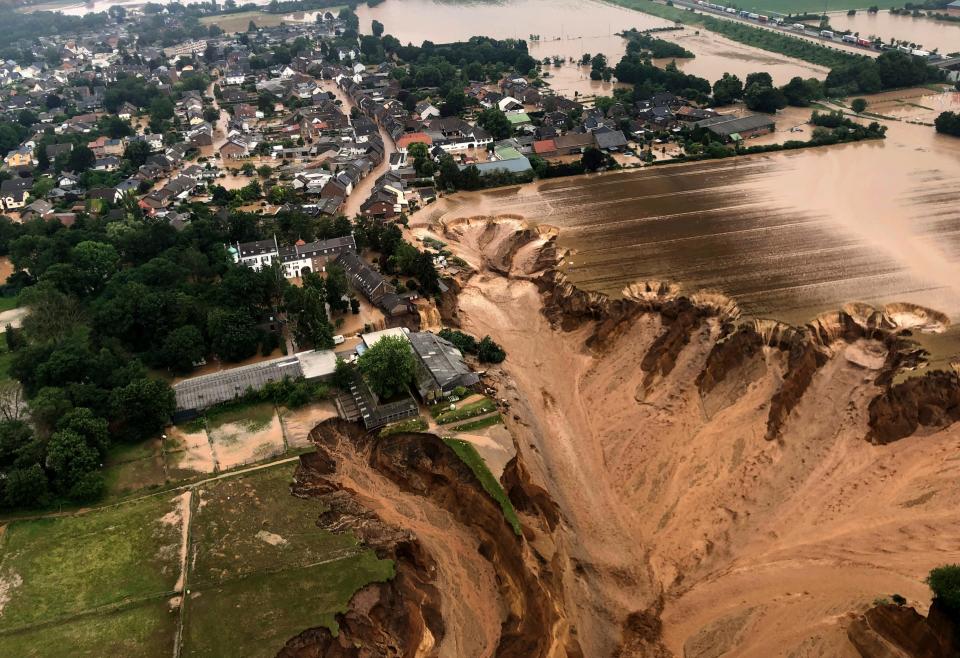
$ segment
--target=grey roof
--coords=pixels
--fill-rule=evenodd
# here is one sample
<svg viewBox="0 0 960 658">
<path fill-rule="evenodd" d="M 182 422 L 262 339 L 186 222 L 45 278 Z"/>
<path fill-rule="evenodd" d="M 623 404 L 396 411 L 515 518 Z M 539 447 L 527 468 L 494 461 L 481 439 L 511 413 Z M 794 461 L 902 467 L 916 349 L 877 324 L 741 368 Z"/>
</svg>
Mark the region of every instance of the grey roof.
<svg viewBox="0 0 960 658">
<path fill-rule="evenodd" d="M 430 392 L 439 389 L 447 393 L 459 386 L 471 386 L 478 382 L 479 378 L 464 361 L 461 352 L 450 342 L 434 334 L 427 332 L 412 332 L 408 337 L 419 362 L 417 377 L 417 388 L 423 398 Z"/>
<path fill-rule="evenodd" d="M 275 238 L 271 239 L 238 244 L 237 247 L 241 257 L 246 257 L 254 255 L 259 255 L 279 252 Z"/>
<path fill-rule="evenodd" d="M 488 174 L 498 170 L 510 173 L 523 173 L 532 169 L 529 160 L 525 157 L 483 162 L 468 166 L 476 166 L 481 174 Z M 461 170 L 467 167 L 462 165 Z"/>
<path fill-rule="evenodd" d="M 728 136 L 740 132 L 765 127 L 773 127 L 775 123 L 774 119 L 769 116 L 756 114 L 740 117 L 735 117 L 728 115 L 724 115 L 699 121 L 694 124 L 697 127 L 706 128 L 719 135 Z"/>
<path fill-rule="evenodd" d="M 620 148 L 626 146 L 627 140 L 621 131 L 605 130 L 601 129 L 594 132 L 594 136 L 596 141 L 597 147 L 601 149 Z"/>
<path fill-rule="evenodd" d="M 281 380 L 287 377 L 295 379 L 303 376 L 300 360 L 294 355 L 230 369 L 224 371 L 191 378 L 173 385 L 176 401 L 176 408 L 178 412 L 203 409 L 233 399 L 246 393 L 248 389 L 261 390 L 268 382 Z"/>
</svg>

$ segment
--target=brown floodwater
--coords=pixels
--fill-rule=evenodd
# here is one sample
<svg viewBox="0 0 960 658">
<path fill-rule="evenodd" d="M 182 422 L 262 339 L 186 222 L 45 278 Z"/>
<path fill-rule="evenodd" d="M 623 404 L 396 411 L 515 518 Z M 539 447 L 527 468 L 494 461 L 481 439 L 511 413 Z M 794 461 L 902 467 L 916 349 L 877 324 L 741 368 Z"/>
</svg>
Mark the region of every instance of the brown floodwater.
<svg viewBox="0 0 960 658">
<path fill-rule="evenodd" d="M 640 12 L 592 0 L 513 0 L 503 3 L 450 3 L 433 0 L 388 0 L 372 8 L 364 5 L 357 8 L 363 32 L 369 31 L 372 19 L 384 23 L 385 31 L 405 43 L 419 45 L 425 40 L 441 43 L 463 40 L 479 35 L 501 38 L 527 39 L 531 55 L 541 60 L 545 57 L 579 58 L 585 53 L 606 55 L 611 65 L 615 65 L 625 52 L 625 41 L 615 34 L 629 28 L 645 29 L 672 26 L 672 22 Z M 825 78 L 827 69 L 734 42 L 708 31 L 688 29 L 661 33 L 659 37 L 678 42 L 697 56 L 692 60 L 677 60 L 683 71 L 714 81 L 727 71 L 743 78 L 752 71 L 768 71 L 779 85 L 795 76 Z M 589 70 L 568 64 L 556 69 L 551 66 L 551 85 L 559 92 L 586 94 L 610 94 L 611 84 L 588 80 Z M 669 59 L 658 63 L 664 66 Z"/>
<path fill-rule="evenodd" d="M 923 49 L 930 51 L 938 49 L 941 54 L 960 51 L 960 23 L 937 21 L 924 17 L 915 18 L 910 16 L 894 15 L 886 11 L 871 14 L 859 10 L 855 16 L 848 16 L 843 12 L 829 14 L 831 26 L 841 30 L 851 30 L 866 38 L 879 36 L 885 43 L 892 39 L 920 44 Z"/>
<path fill-rule="evenodd" d="M 802 322 L 851 300 L 877 304 L 906 300 L 960 316 L 960 140 L 937 135 L 931 127 L 891 121 L 888 140 L 547 181 L 526 186 L 451 196 L 427 211 L 433 218 L 505 214 L 560 227 L 560 246 L 572 250 L 564 269 L 581 286 L 616 294 L 633 281 L 655 279 L 679 283 L 686 291 L 712 290 L 734 297 L 746 314 Z M 936 96 L 943 103 L 960 101 L 956 92 Z M 918 97 L 921 102 L 934 103 L 929 97 Z"/>
</svg>

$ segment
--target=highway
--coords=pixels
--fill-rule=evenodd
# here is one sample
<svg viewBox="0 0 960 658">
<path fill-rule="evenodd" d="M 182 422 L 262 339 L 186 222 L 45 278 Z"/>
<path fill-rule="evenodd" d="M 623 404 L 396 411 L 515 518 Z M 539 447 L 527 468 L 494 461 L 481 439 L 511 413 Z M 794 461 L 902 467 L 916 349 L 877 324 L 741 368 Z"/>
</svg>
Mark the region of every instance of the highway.
<svg viewBox="0 0 960 658">
<path fill-rule="evenodd" d="M 695 2 L 687 2 L 683 0 L 674 0 L 674 6 L 693 10 L 703 14 L 730 21 L 737 22 L 761 29 L 765 29 L 770 31 L 819 44 L 829 48 L 849 53 L 874 57 L 878 56 L 882 52 L 873 48 L 842 42 L 839 37 L 829 38 L 821 36 L 816 28 L 809 28 L 802 33 L 788 28 L 790 26 L 780 27 L 772 23 L 762 23 L 733 14 L 710 8 L 705 5 L 699 5 Z"/>
</svg>

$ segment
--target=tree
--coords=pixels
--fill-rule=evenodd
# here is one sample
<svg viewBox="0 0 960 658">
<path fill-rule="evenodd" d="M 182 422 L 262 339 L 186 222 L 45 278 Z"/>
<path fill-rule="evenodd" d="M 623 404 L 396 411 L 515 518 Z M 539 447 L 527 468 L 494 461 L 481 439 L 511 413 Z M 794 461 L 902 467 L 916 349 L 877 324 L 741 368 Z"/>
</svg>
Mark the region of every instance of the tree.
<svg viewBox="0 0 960 658">
<path fill-rule="evenodd" d="M 742 97 L 743 93 L 743 84 L 737 76 L 728 73 L 724 73 L 721 79 L 715 82 L 712 89 L 713 90 L 714 104 L 720 106 L 729 104 Z"/>
<path fill-rule="evenodd" d="M 96 161 L 96 157 L 92 150 L 85 145 L 81 144 L 76 146 L 72 149 L 67 157 L 67 163 L 66 168 L 79 174 L 93 168 Z"/>
<path fill-rule="evenodd" d="M 97 469 L 99 465 L 99 456 L 96 450 L 87 444 L 83 437 L 75 432 L 68 430 L 56 432 L 52 435 L 48 444 L 46 464 L 59 491 L 68 495 L 73 486 L 79 482 L 84 475 Z"/>
<path fill-rule="evenodd" d="M 382 37 L 385 29 L 383 23 L 375 19 L 373 19 L 371 26 L 372 35 L 378 38 Z"/>
<path fill-rule="evenodd" d="M 863 98 L 856 98 L 851 101 L 851 107 L 856 114 L 862 114 L 866 109 L 869 103 Z"/>
<path fill-rule="evenodd" d="M 477 123 L 488 132 L 496 140 L 500 140 L 508 138 L 512 133 L 512 128 L 510 123 L 505 114 L 497 108 L 490 108 L 485 110 L 478 116 Z"/>
<path fill-rule="evenodd" d="M 124 159 L 130 161 L 132 167 L 138 168 L 146 163 L 147 159 L 151 153 L 151 149 L 148 142 L 138 140 L 129 142 L 125 148 L 123 155 Z"/>
<path fill-rule="evenodd" d="M 119 255 L 113 245 L 107 243 L 91 241 L 79 242 L 71 251 L 71 259 L 82 279 L 81 288 L 89 293 L 100 290 L 117 270 L 120 259 Z"/>
<path fill-rule="evenodd" d="M 26 508 L 39 506 L 47 496 L 48 490 L 48 484 L 47 477 L 40 464 L 35 463 L 25 468 L 17 468 L 7 472 L 3 492 L 5 506 L 12 508 Z"/>
<path fill-rule="evenodd" d="M 71 431 L 82 437 L 89 446 L 97 450 L 101 458 L 106 456 L 109 445 L 109 439 L 108 424 L 106 420 L 95 415 L 91 409 L 83 407 L 78 407 L 71 410 L 60 419 L 57 426 L 58 432 Z"/>
<path fill-rule="evenodd" d="M 386 337 L 381 339 L 358 358 L 358 367 L 373 391 L 382 399 L 389 399 L 404 391 L 414 375 L 415 361 L 408 339 L 400 337 Z"/>
<path fill-rule="evenodd" d="M 960 615 L 960 564 L 950 564 L 931 569 L 926 581 L 934 595 L 934 602 L 940 604 L 955 617 Z"/>
<path fill-rule="evenodd" d="M 324 281 L 325 297 L 332 311 L 345 313 L 353 300 L 349 302 L 344 299 L 348 293 L 348 287 L 346 274 L 344 269 L 339 264 L 331 264 L 327 266 L 327 276 Z"/>
<path fill-rule="evenodd" d="M 446 96 L 443 104 L 440 109 L 442 116 L 456 116 L 463 112 L 466 107 L 467 101 L 467 97 L 461 89 L 455 88 L 450 90 Z"/>
<path fill-rule="evenodd" d="M 166 382 L 156 379 L 138 378 L 127 385 L 113 390 L 110 399 L 112 413 L 117 423 L 116 434 L 125 440 L 136 441 L 148 438 L 156 434 L 168 423 L 176 407 L 174 391 Z"/>
<path fill-rule="evenodd" d="M 507 355 L 500 345 L 493 341 L 490 336 L 486 336 L 478 343 L 477 350 L 477 357 L 480 362 L 489 363 L 501 363 Z"/>
<path fill-rule="evenodd" d="M 206 346 L 203 336 L 198 328 L 193 325 L 185 325 L 174 330 L 168 334 L 164 341 L 162 350 L 164 363 L 176 373 L 186 373 L 191 371 L 196 363 L 200 362 L 206 356 Z"/>
<path fill-rule="evenodd" d="M 595 171 L 602 167 L 605 161 L 604 154 L 598 149 L 594 147 L 586 147 L 581 158 L 581 162 L 584 168 L 589 171 Z"/>
<path fill-rule="evenodd" d="M 938 133 L 960 137 L 960 113 L 955 113 L 951 111 L 946 111 L 937 116 L 934 123 L 935 128 Z"/>
<path fill-rule="evenodd" d="M 773 113 L 780 109 L 786 107 L 787 102 L 784 93 L 779 89 L 774 88 L 757 84 L 747 86 L 744 96 L 744 100 L 748 109 L 755 111 L 769 113 Z"/>
<path fill-rule="evenodd" d="M 746 80 L 744 84 L 744 88 L 747 88 L 754 84 L 757 84 L 763 87 L 773 87 L 773 80 L 771 75 L 766 72 L 755 72 L 747 75 Z"/>
<path fill-rule="evenodd" d="M 228 361 L 239 361 L 254 355 L 257 351 L 258 337 L 255 325 L 250 319 L 248 315 L 241 310 L 233 309 L 215 309 L 209 313 L 207 323 L 208 334 L 211 340 L 211 349 L 222 359 Z"/>
<path fill-rule="evenodd" d="M 805 80 L 798 76 L 792 78 L 786 85 L 781 88 L 784 94 L 786 100 L 789 105 L 799 107 L 808 107 L 811 101 L 821 98 L 823 94 L 822 85 L 820 81 L 812 78 Z"/>
</svg>

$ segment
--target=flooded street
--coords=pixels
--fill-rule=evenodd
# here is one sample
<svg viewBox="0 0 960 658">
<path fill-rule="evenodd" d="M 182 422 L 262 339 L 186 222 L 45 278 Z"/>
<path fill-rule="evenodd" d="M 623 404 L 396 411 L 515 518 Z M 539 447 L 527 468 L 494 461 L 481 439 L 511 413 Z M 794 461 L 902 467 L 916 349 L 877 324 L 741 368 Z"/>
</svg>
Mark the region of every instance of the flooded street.
<svg viewBox="0 0 960 658">
<path fill-rule="evenodd" d="M 930 127 L 891 121 L 888 140 L 599 175 L 546 181 L 532 185 L 450 197 L 424 211 L 430 219 L 496 214 L 515 216 L 560 227 L 560 246 L 573 251 L 565 267 L 572 279 L 582 286 L 614 293 L 636 280 L 661 279 L 678 283 L 687 291 L 707 289 L 733 296 L 746 314 L 799 322 L 851 300 L 875 303 L 908 301 L 936 308 L 960 319 L 960 181 L 960 140 L 936 135 Z M 935 97 L 945 103 L 958 102 L 956 92 Z"/>
<path fill-rule="evenodd" d="M 960 51 L 960 23 L 939 21 L 924 17 L 916 17 L 890 14 L 887 10 L 872 14 L 859 10 L 855 16 L 848 16 L 843 12 L 829 14 L 831 26 L 839 30 L 851 30 L 866 38 L 878 37 L 885 42 L 889 42 L 891 38 L 915 43 L 925 50 L 932 51 L 936 49 L 942 54 Z"/>
<path fill-rule="evenodd" d="M 364 5 L 357 8 L 362 31 L 367 32 L 373 19 L 384 24 L 386 32 L 395 36 L 403 43 L 419 45 L 425 40 L 441 43 L 463 40 L 479 35 L 501 39 L 512 38 L 528 40 L 530 55 L 539 59 L 556 56 L 579 59 L 584 53 L 604 53 L 613 67 L 625 52 L 625 41 L 615 33 L 632 28 L 640 30 L 673 26 L 672 22 L 625 8 L 594 1 L 578 2 L 571 0 L 517 0 L 502 4 L 451 4 L 429 0 L 388 0 L 372 8 Z M 684 71 L 714 81 L 728 71 L 744 79 L 749 72 L 768 71 L 779 85 L 795 76 L 825 78 L 827 69 L 734 42 L 713 33 L 687 28 L 681 31 L 664 32 L 656 36 L 679 43 L 696 55 L 694 59 L 676 62 Z M 551 84 L 558 92 L 588 94 L 610 94 L 612 84 L 589 80 L 588 69 L 567 64 L 558 69 L 551 66 Z M 669 60 L 657 63 L 664 66 Z"/>
</svg>

